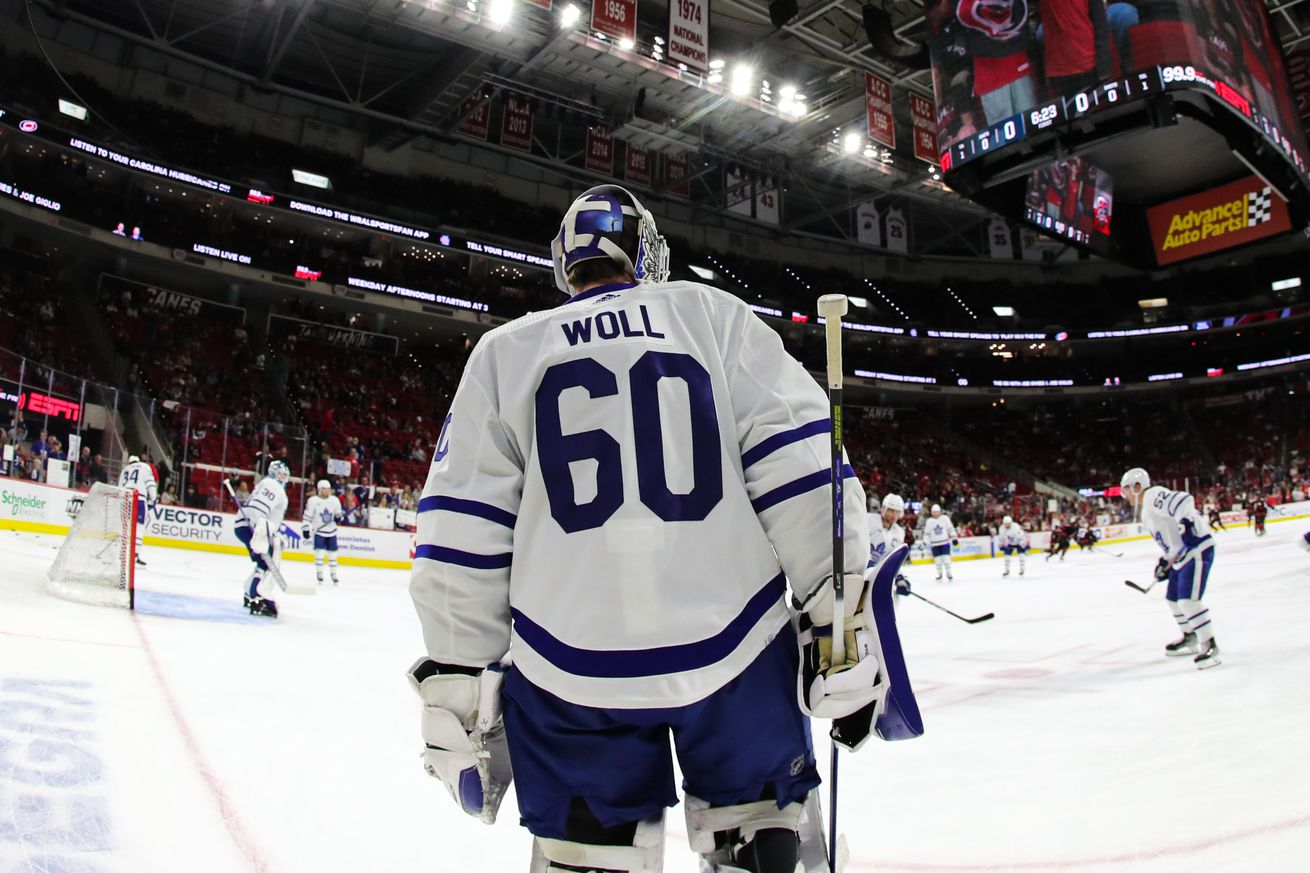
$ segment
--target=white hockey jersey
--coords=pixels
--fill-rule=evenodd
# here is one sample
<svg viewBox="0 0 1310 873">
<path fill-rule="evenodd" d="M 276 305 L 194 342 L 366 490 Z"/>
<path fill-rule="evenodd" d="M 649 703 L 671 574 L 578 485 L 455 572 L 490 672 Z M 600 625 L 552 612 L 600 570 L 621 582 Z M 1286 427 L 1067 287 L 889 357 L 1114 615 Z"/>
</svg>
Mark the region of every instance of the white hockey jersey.
<svg viewBox="0 0 1310 873">
<path fill-rule="evenodd" d="M 304 522 L 308 524 L 312 535 L 328 537 L 333 537 L 337 535 L 337 523 L 344 513 L 339 499 L 336 495 L 329 495 L 326 499 L 314 493 L 307 502 L 303 517 Z"/>
<path fill-rule="evenodd" d="M 595 287 L 555 309 L 526 316 L 485 335 L 472 353 L 442 430 L 422 498 L 411 591 L 432 660 L 481 668 L 509 652 L 527 680 L 565 700 L 595 707 L 654 708 L 686 705 L 702 699 L 738 676 L 789 621 L 786 585 L 804 599 L 831 573 L 829 408 L 824 391 L 741 300 L 695 282 Z M 845 572 L 863 575 L 867 561 L 868 525 L 863 491 L 847 464 L 845 482 Z"/>
<path fill-rule="evenodd" d="M 995 545 L 999 548 L 1013 547 L 1028 548 L 1028 541 L 1027 534 L 1019 524 L 1012 523 L 1008 525 L 1000 525 L 995 540 Z"/>
<path fill-rule="evenodd" d="M 930 546 L 935 546 L 949 543 L 957 537 L 956 530 L 949 516 L 944 513 L 938 517 L 926 516 L 924 521 L 923 534 L 925 542 Z"/>
<path fill-rule="evenodd" d="M 146 501 L 152 503 L 156 501 L 158 496 L 158 487 L 152 467 L 148 463 L 141 461 L 125 465 L 120 472 L 119 487 L 135 489 Z"/>
<path fill-rule="evenodd" d="M 1187 492 L 1175 491 L 1159 486 L 1152 486 L 1143 493 L 1141 503 L 1141 521 L 1174 566 L 1180 565 L 1203 550 L 1214 546 L 1214 540 L 1208 522 L 1196 509 L 1193 497 Z"/>
<path fill-rule="evenodd" d="M 868 564 L 869 571 L 875 569 L 886 554 L 892 551 L 905 542 L 905 533 L 903 527 L 898 523 L 894 523 L 888 528 L 884 526 L 883 519 L 880 513 L 873 512 L 869 513 L 870 546 L 870 556 Z"/>
<path fill-rule="evenodd" d="M 245 515 L 252 521 L 267 519 L 271 530 L 276 532 L 282 524 L 288 504 L 288 500 L 283 484 L 271 477 L 267 477 L 258 483 L 245 506 Z M 236 521 L 237 526 L 249 526 L 244 517 Z"/>
</svg>

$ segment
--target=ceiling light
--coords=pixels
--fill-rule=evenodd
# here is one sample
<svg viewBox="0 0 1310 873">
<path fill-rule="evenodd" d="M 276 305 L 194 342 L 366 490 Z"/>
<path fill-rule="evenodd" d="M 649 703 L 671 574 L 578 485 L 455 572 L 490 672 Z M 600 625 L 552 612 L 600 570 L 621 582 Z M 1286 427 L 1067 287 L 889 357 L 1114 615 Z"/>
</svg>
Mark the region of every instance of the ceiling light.
<svg viewBox="0 0 1310 873">
<path fill-rule="evenodd" d="M 488 14 L 491 21 L 496 24 L 502 26 L 509 23 L 513 15 L 513 0 L 491 0 L 488 10 Z"/>
<path fill-rule="evenodd" d="M 1281 280 L 1273 281 L 1271 285 L 1271 291 L 1277 291 L 1286 290 L 1302 286 L 1302 280 L 1299 276 Z M 62 105 L 64 101 L 60 101 Z"/>
<path fill-rule="evenodd" d="M 581 10 L 577 5 L 570 3 L 561 10 L 560 17 L 560 23 L 562 27 L 568 28 L 574 26 L 580 18 Z"/>
<path fill-rule="evenodd" d="M 712 70 L 721 70 L 725 66 L 725 62 L 720 59 L 710 60 L 708 67 Z"/>
<path fill-rule="evenodd" d="M 860 308 L 868 308 L 869 304 L 867 298 L 855 296 L 848 296 L 848 302 L 853 306 Z"/>
<path fill-rule="evenodd" d="M 327 190 L 331 190 L 331 183 L 329 177 L 298 169 L 292 169 L 293 180 L 298 183 Z"/>
<path fill-rule="evenodd" d="M 1015 311 L 1013 307 L 1001 305 L 991 307 L 993 311 L 997 316 L 1004 317 L 1012 317 L 1015 315 Z"/>
<path fill-rule="evenodd" d="M 735 67 L 732 73 L 730 90 L 733 95 L 740 97 L 744 96 L 750 92 L 753 78 L 753 69 L 749 66 L 744 64 L 740 64 Z"/>
<path fill-rule="evenodd" d="M 694 265 L 689 265 L 689 269 L 698 277 L 707 281 L 712 281 L 717 277 L 714 271 L 707 268 Z"/>
<path fill-rule="evenodd" d="M 843 141 L 843 151 L 847 154 L 853 154 L 860 150 L 862 139 L 859 133 L 853 131 L 845 134 Z"/>
<path fill-rule="evenodd" d="M 58 106 L 59 112 L 79 120 L 85 121 L 88 117 L 89 112 L 86 107 L 61 98 L 58 101 Z"/>
<path fill-rule="evenodd" d="M 1143 299 L 1138 301 L 1139 307 L 1143 309 L 1152 309 L 1163 308 L 1168 305 L 1168 298 L 1151 298 L 1149 299 Z"/>
<path fill-rule="evenodd" d="M 633 40 L 626 38 L 622 38 L 618 41 L 618 45 L 621 50 L 630 51 L 636 46 Z"/>
</svg>

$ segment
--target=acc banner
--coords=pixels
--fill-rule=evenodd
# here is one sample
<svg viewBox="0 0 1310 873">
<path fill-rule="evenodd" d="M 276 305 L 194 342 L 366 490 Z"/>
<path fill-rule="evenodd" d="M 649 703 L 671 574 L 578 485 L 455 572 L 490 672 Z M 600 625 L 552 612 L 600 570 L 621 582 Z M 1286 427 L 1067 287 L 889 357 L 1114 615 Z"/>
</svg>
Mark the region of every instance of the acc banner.
<svg viewBox="0 0 1310 873">
<path fill-rule="evenodd" d="M 886 218 L 886 247 L 888 251 L 896 252 L 902 254 L 908 254 L 908 223 L 900 209 L 893 208 L 888 210 Z"/>
<path fill-rule="evenodd" d="M 645 187 L 650 187 L 652 180 L 653 163 L 651 151 L 628 143 L 625 148 L 625 168 L 624 181 Z"/>
<path fill-rule="evenodd" d="M 859 204 L 855 212 L 857 240 L 860 244 L 882 247 L 882 237 L 880 223 L 880 213 L 873 201 L 866 201 Z"/>
<path fill-rule="evenodd" d="M 691 174 L 691 170 L 687 155 L 685 153 L 676 155 L 664 155 L 664 164 L 665 183 L 670 194 L 684 198 L 690 198 L 690 184 L 688 180 Z"/>
<path fill-rule="evenodd" d="M 940 155 L 938 148 L 936 110 L 933 101 L 921 95 L 910 93 L 909 100 L 914 132 L 914 151 L 917 158 L 934 165 L 939 163 Z"/>
<path fill-rule="evenodd" d="M 500 140 L 502 145 L 524 151 L 531 151 L 533 133 L 534 111 L 531 101 L 519 95 L 510 94 L 506 97 L 503 114 Z"/>
<path fill-rule="evenodd" d="M 458 121 L 455 128 L 457 133 L 485 141 L 488 137 L 490 113 L 490 100 L 483 95 L 480 87 L 469 94 L 462 102 L 457 111 Z"/>
<path fill-rule="evenodd" d="M 892 106 L 892 94 L 891 85 L 887 80 L 866 71 L 865 75 L 866 99 L 866 125 L 869 138 L 895 149 L 895 136 Z"/>
<path fill-rule="evenodd" d="M 626 39 L 636 42 L 637 0 L 594 0 L 591 19 L 591 31 L 618 40 Z"/>
<path fill-rule="evenodd" d="M 987 230 L 988 244 L 990 255 L 993 259 L 1013 259 L 1013 244 L 1011 230 L 1009 224 L 1002 218 L 995 216 L 989 221 Z"/>
<path fill-rule="evenodd" d="M 613 175 L 614 142 L 612 132 L 605 128 L 598 126 L 592 126 L 587 129 L 585 164 L 587 170 L 608 175 Z"/>
<path fill-rule="evenodd" d="M 668 56 L 670 63 L 683 63 L 690 69 L 703 73 L 708 73 L 708 46 L 710 18 L 710 0 L 669 0 Z"/>
<path fill-rule="evenodd" d="M 1158 264 L 1162 266 L 1279 234 L 1292 229 L 1286 203 L 1257 177 L 1252 176 L 1206 192 L 1182 198 L 1147 209 L 1147 217 Z"/>
</svg>

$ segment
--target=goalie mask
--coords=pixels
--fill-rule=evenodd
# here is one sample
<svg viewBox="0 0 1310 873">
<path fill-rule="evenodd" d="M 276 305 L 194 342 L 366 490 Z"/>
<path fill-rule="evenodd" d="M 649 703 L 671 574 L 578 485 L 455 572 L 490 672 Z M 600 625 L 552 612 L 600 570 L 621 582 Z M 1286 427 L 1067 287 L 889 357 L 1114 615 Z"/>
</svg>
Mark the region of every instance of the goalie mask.
<svg viewBox="0 0 1310 873">
<path fill-rule="evenodd" d="M 562 220 L 558 234 L 551 244 L 556 285 L 565 294 L 573 295 L 567 276 L 575 266 L 589 260 L 604 259 L 613 261 L 618 268 L 630 272 L 638 282 L 662 282 L 668 278 L 668 245 L 657 230 L 654 218 L 627 189 L 614 185 L 601 185 L 587 190 L 572 203 Z"/>
<path fill-rule="evenodd" d="M 281 483 L 285 484 L 291 477 L 291 472 L 289 466 L 284 462 L 280 460 L 276 460 L 268 465 L 267 475 Z"/>
</svg>

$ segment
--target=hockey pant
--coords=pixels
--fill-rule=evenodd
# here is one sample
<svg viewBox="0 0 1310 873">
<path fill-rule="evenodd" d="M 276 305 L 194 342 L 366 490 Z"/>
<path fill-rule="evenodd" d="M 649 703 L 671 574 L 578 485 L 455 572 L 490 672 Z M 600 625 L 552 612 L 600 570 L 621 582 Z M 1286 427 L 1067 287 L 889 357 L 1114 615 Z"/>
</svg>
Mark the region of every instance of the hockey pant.
<svg viewBox="0 0 1310 873">
<path fill-rule="evenodd" d="M 1215 548 L 1211 545 L 1191 554 L 1180 566 L 1170 567 L 1166 598 L 1172 613 L 1183 634 L 1194 633 L 1203 651 L 1214 635 L 1209 610 L 1202 602 L 1215 553 Z"/>
<path fill-rule="evenodd" d="M 337 551 L 338 553 L 337 538 L 335 534 L 326 536 L 314 534 L 314 552 L 316 575 L 318 581 L 322 582 L 325 560 L 328 565 L 331 579 L 335 582 L 338 578 L 337 572 L 338 562 Z"/>
</svg>

